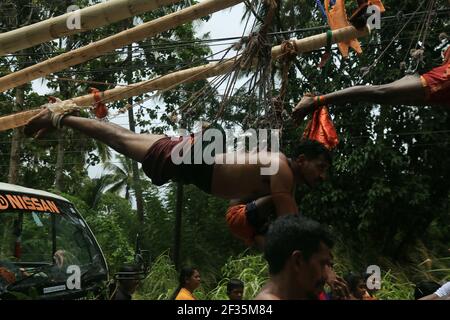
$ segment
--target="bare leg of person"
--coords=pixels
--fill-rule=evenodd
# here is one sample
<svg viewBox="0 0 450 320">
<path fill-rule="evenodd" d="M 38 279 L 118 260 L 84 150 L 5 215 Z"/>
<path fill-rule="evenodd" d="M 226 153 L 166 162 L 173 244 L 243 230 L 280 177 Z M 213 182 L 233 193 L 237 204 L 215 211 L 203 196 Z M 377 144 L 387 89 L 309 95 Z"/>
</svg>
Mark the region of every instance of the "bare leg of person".
<svg viewBox="0 0 450 320">
<path fill-rule="evenodd" d="M 416 76 L 406 76 L 392 83 L 380 85 L 356 86 L 348 88 L 331 93 L 322 96 L 323 100 L 323 104 L 331 104 L 336 105 L 354 102 L 368 102 L 380 104 L 396 104 L 425 105 L 426 92 L 422 84 L 420 77 Z M 299 122 L 303 120 L 306 115 L 315 110 L 315 97 L 305 95 L 294 109 L 293 112 L 294 118 Z"/>
<path fill-rule="evenodd" d="M 138 134 L 112 123 L 68 115 L 62 119 L 62 124 L 67 127 L 70 127 L 106 144 L 118 152 L 137 161 L 142 162 L 147 154 L 149 148 L 157 141 L 166 136 L 162 135 Z M 47 109 L 43 109 L 40 113 L 31 119 L 25 128 L 25 134 L 31 135 L 44 128 L 52 128 L 51 112 Z"/>
</svg>

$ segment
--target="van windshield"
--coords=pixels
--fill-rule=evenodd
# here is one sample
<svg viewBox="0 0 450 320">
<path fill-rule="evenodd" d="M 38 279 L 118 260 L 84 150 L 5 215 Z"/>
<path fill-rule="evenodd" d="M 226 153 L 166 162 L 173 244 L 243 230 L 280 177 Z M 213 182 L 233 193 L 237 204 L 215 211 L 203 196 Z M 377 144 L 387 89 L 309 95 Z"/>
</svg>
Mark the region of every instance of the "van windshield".
<svg viewBox="0 0 450 320">
<path fill-rule="evenodd" d="M 100 274 L 106 275 L 107 271 L 103 256 L 90 231 L 71 203 L 53 199 L 45 199 L 30 195 L 8 193 L 0 195 L 0 293 L 7 291 L 21 291 L 34 287 L 38 295 L 59 291 L 66 290 L 65 285 L 70 276 L 78 272 L 82 282 Z"/>
</svg>

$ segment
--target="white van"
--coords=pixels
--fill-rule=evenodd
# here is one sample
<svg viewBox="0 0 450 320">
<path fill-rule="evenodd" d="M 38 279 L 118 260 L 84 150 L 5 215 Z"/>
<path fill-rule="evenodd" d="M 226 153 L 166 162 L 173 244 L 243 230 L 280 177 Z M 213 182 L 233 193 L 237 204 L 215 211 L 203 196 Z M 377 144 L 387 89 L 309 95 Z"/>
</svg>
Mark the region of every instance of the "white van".
<svg viewBox="0 0 450 320">
<path fill-rule="evenodd" d="M 105 288 L 108 281 L 108 268 L 103 254 L 90 228 L 71 202 L 61 196 L 47 192 L 4 183 L 0 183 L 0 299 L 75 299 L 100 295 Z"/>
</svg>

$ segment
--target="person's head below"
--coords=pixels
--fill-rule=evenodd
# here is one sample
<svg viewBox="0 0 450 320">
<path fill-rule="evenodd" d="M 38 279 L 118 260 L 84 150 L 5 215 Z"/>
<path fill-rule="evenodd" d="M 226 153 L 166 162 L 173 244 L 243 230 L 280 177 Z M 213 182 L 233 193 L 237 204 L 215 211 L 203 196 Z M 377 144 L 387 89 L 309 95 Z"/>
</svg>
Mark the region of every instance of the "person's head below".
<svg viewBox="0 0 450 320">
<path fill-rule="evenodd" d="M 173 294 L 171 299 L 175 299 L 181 289 L 183 288 L 187 290 L 192 293 L 192 292 L 200 286 L 201 278 L 200 279 L 200 274 L 197 268 L 193 267 L 184 267 L 180 270 L 178 287 L 177 288 Z"/>
<path fill-rule="evenodd" d="M 355 299 L 362 300 L 367 293 L 367 289 L 366 285 L 365 278 L 363 274 L 353 273 L 348 273 L 344 278 L 348 286 L 350 293 Z"/>
<path fill-rule="evenodd" d="M 122 266 L 119 270 L 118 286 L 123 292 L 129 295 L 132 295 L 136 290 L 138 286 L 140 281 L 138 279 L 136 273 L 139 272 L 139 268 L 135 265 L 131 264 L 127 264 Z"/>
<path fill-rule="evenodd" d="M 423 281 L 416 284 L 414 294 L 414 299 L 417 300 L 430 295 L 434 294 L 441 286 L 440 284 L 434 281 Z"/>
<path fill-rule="evenodd" d="M 244 291 L 244 284 L 241 280 L 237 279 L 230 279 L 227 285 L 227 294 L 230 300 L 242 300 Z"/>
<path fill-rule="evenodd" d="M 302 140 L 295 148 L 293 161 L 297 164 L 298 168 L 297 172 L 295 172 L 296 180 L 304 183 L 311 188 L 315 187 L 327 178 L 327 171 L 332 165 L 332 156 L 330 150 L 325 147 L 324 145 L 317 141 L 313 140 Z"/>
<path fill-rule="evenodd" d="M 323 289 L 328 274 L 328 270 L 332 263 L 332 256 L 331 249 L 334 243 L 330 232 L 317 222 L 307 218 L 293 215 L 287 215 L 278 218 L 271 225 L 267 234 L 264 254 L 269 266 L 269 272 L 271 277 L 271 281 L 288 284 L 289 288 L 284 288 L 283 291 L 289 291 L 284 298 L 288 299 L 315 299 Z"/>
</svg>

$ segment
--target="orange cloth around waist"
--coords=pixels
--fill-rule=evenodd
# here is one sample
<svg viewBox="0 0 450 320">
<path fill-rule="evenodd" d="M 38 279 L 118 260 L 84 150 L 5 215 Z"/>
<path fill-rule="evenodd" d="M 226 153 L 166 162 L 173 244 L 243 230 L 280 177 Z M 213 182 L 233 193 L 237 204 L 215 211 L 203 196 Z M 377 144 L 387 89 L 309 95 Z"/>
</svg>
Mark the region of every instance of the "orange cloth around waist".
<svg viewBox="0 0 450 320">
<path fill-rule="evenodd" d="M 435 68 L 426 73 L 421 76 L 422 85 L 426 88 L 426 101 L 435 104 L 450 105 L 450 62 L 449 62 L 441 66 Z"/>
<path fill-rule="evenodd" d="M 256 233 L 254 229 L 248 222 L 246 212 L 246 205 L 236 205 L 228 208 L 226 215 L 226 221 L 233 235 L 242 240 L 244 240 L 247 245 L 251 245 L 253 244 Z"/>
</svg>

